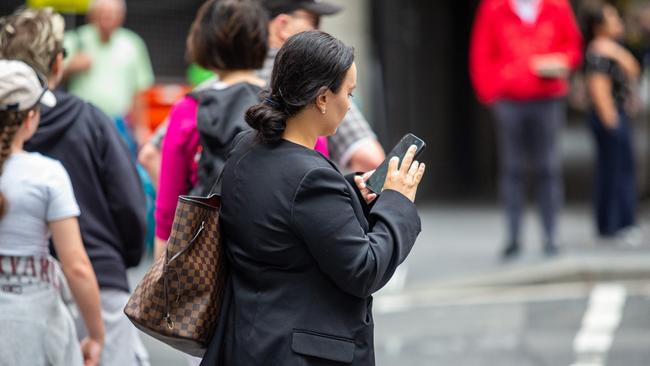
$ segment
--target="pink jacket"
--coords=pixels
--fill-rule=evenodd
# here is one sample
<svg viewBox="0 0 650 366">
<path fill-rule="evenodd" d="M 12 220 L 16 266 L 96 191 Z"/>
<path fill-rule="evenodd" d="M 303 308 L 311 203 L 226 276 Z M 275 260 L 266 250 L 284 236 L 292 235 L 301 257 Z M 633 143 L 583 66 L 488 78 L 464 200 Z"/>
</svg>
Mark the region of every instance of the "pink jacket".
<svg viewBox="0 0 650 366">
<path fill-rule="evenodd" d="M 155 213 L 156 229 L 156 237 L 162 240 L 167 240 L 170 234 L 177 202 L 179 196 L 188 193 L 198 180 L 198 157 L 200 153 L 200 140 L 196 122 L 198 106 L 196 101 L 192 97 L 186 96 L 175 104 L 170 112 L 167 130 L 162 145 L 162 155 L 159 188 L 157 193 Z M 326 137 L 320 137 L 314 149 L 329 157 Z"/>
</svg>

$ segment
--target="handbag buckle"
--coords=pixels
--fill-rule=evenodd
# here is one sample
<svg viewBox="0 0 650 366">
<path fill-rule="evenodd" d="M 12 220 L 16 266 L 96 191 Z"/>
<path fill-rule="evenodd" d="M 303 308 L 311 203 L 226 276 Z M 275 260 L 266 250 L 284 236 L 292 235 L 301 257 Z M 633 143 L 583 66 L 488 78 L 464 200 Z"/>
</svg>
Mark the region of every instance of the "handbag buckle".
<svg viewBox="0 0 650 366">
<path fill-rule="evenodd" d="M 174 323 L 171 319 L 169 315 L 170 314 L 166 314 L 163 319 L 166 321 L 168 329 L 172 330 L 174 327 Z"/>
</svg>

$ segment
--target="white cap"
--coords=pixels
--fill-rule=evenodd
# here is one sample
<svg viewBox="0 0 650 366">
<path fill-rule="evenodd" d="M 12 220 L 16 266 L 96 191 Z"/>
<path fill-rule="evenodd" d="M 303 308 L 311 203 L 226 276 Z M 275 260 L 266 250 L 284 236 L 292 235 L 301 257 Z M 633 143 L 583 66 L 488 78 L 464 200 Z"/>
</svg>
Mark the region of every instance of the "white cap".
<svg viewBox="0 0 650 366">
<path fill-rule="evenodd" d="M 15 60 L 0 60 L 0 111 L 12 110 L 15 111 L 23 111 L 28 110 L 36 106 L 39 102 L 45 106 L 52 107 L 56 106 L 56 98 L 48 89 L 47 81 L 44 78 L 39 76 L 35 70 L 24 62 Z"/>
</svg>

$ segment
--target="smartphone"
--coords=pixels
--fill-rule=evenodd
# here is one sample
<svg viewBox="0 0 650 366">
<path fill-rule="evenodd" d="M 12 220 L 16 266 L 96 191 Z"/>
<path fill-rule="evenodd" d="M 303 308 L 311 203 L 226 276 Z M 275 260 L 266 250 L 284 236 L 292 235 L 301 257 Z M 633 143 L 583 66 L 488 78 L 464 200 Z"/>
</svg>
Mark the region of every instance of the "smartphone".
<svg viewBox="0 0 650 366">
<path fill-rule="evenodd" d="M 409 147 L 415 145 L 417 148 L 415 155 L 414 160 L 418 158 L 425 148 L 426 144 L 423 140 L 408 132 L 390 152 L 382 163 L 371 176 L 366 183 L 370 190 L 377 194 L 381 193 L 385 182 L 388 168 L 388 164 L 391 158 L 396 157 L 400 158 L 399 166 L 401 166 L 402 161 Z"/>
</svg>

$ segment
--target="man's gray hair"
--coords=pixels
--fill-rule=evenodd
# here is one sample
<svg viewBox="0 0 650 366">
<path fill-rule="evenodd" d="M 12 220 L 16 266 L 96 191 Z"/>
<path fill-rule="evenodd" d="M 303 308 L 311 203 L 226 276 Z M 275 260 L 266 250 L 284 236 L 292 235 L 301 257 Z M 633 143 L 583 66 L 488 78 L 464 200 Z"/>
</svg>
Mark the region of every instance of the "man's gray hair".
<svg viewBox="0 0 650 366">
<path fill-rule="evenodd" d="M 40 9 L 20 9 L 10 16 L 0 19 L 0 57 L 8 59 L 14 59 L 23 61 L 45 76 L 50 76 L 54 58 L 63 50 L 63 42 L 65 23 L 63 17 L 51 8 L 44 8 Z"/>
<path fill-rule="evenodd" d="M 114 3 L 118 5 L 123 13 L 126 13 L 126 9 L 127 9 L 125 0 L 95 0 L 91 2 L 88 12 L 89 14 L 94 12 L 101 5 L 105 3 Z"/>
</svg>

